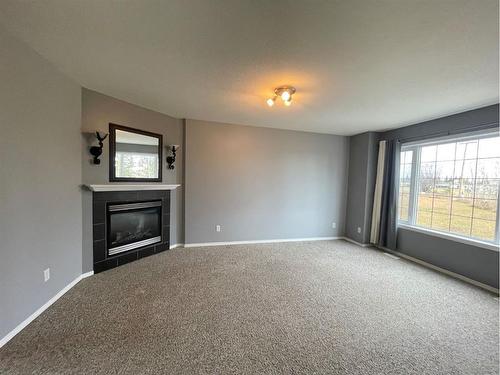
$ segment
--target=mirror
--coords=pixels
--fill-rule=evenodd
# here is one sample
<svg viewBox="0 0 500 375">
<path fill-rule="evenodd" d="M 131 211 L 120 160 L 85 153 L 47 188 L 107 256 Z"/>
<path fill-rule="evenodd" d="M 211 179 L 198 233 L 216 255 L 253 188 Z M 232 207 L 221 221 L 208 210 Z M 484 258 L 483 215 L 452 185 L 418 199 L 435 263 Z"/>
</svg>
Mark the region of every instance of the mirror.
<svg viewBox="0 0 500 375">
<path fill-rule="evenodd" d="M 114 124 L 109 124 L 110 144 L 110 181 L 137 181 L 162 182 L 162 135 Z"/>
</svg>

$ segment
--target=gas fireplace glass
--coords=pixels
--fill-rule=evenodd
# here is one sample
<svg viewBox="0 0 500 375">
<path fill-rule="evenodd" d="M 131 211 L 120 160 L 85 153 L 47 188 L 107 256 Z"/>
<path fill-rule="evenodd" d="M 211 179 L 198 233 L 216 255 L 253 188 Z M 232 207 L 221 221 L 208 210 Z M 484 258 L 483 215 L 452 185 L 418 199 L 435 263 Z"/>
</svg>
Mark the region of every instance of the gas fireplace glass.
<svg viewBox="0 0 500 375">
<path fill-rule="evenodd" d="M 108 250 L 108 255 L 112 255 L 137 248 L 153 244 L 161 241 L 161 201 L 152 201 L 148 202 L 143 202 L 123 204 L 114 204 L 108 206 L 108 232 L 107 236 Z"/>
</svg>

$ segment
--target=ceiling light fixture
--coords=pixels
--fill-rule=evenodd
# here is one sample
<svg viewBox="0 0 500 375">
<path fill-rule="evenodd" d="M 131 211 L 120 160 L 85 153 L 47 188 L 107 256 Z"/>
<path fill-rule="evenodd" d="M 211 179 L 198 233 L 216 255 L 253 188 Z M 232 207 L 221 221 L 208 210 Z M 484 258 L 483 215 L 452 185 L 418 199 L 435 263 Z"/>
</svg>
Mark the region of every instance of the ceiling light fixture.
<svg viewBox="0 0 500 375">
<path fill-rule="evenodd" d="M 290 106 L 292 102 L 292 96 L 296 91 L 297 90 L 293 87 L 289 86 L 282 86 L 284 87 L 279 87 L 274 89 L 274 93 L 275 95 L 271 98 L 267 99 L 266 103 L 267 103 L 269 107 L 271 107 L 275 104 L 276 98 L 280 97 L 286 106 Z"/>
</svg>

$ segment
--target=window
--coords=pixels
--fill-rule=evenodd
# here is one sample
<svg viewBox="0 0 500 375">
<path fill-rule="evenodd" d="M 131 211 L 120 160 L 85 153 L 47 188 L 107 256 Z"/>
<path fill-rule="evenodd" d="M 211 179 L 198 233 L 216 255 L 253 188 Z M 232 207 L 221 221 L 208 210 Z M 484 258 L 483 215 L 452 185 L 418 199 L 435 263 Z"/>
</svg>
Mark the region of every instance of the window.
<svg viewBox="0 0 500 375">
<path fill-rule="evenodd" d="M 399 223 L 493 243 L 498 243 L 498 208 L 500 173 L 500 136 L 492 133 L 458 138 L 435 140 L 418 144 L 414 143 L 404 144 L 401 151 L 400 162 L 399 201 L 398 209 Z"/>
</svg>

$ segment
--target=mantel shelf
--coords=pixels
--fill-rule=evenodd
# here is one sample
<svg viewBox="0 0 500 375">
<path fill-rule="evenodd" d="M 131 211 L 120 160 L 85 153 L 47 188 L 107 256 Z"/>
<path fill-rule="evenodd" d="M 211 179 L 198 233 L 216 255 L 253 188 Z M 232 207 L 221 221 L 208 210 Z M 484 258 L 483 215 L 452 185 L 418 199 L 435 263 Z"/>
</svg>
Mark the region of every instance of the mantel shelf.
<svg viewBox="0 0 500 375">
<path fill-rule="evenodd" d="M 182 185 L 177 184 L 104 184 L 100 185 L 92 184 L 83 185 L 92 191 L 96 192 L 119 191 L 125 191 L 148 190 L 173 190 Z"/>
</svg>

